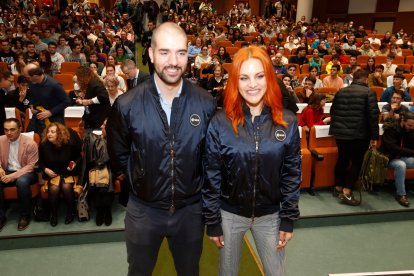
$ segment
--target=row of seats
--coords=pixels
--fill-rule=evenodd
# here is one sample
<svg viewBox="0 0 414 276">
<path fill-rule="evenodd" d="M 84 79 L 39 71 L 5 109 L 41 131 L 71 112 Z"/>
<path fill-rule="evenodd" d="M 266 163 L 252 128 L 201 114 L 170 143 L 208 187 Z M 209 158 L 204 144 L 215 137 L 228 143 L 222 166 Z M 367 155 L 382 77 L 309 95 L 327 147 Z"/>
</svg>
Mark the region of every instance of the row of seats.
<svg viewBox="0 0 414 276">
<path fill-rule="evenodd" d="M 302 181 L 301 188 L 318 188 L 334 186 L 335 182 L 334 172 L 336 163 L 338 158 L 338 152 L 336 142 L 334 137 L 329 135 L 329 125 L 325 125 L 321 126 L 315 126 L 311 129 L 309 137 L 309 144 L 307 145 L 304 131 L 301 130 L 302 135 L 301 139 L 302 153 Z M 414 169 L 407 169 L 406 175 L 406 179 L 410 180 L 414 179 Z M 393 180 L 394 178 L 393 170 L 389 168 L 387 171 L 386 179 Z M 380 137 L 383 133 L 382 124 L 379 124 L 380 130 Z M 381 138 L 377 142 L 377 147 L 380 147 L 381 142 Z"/>
</svg>

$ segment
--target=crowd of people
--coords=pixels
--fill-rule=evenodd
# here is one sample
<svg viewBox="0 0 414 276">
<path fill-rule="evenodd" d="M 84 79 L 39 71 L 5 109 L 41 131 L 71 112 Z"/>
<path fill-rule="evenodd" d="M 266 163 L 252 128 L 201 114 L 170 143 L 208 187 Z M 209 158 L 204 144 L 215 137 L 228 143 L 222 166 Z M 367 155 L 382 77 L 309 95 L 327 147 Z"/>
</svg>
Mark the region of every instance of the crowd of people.
<svg viewBox="0 0 414 276">
<path fill-rule="evenodd" d="M 293 223 L 299 216 L 298 202 L 301 170 L 298 124 L 308 131 L 315 125 L 331 125 L 330 133 L 337 140 L 339 159 L 335 172 L 334 194 L 345 204 L 359 205 L 352 192 L 365 150 L 379 139 L 379 117 L 384 122 L 384 132 L 380 150 L 391 157 L 389 165 L 395 171 L 396 201 L 406 207 L 410 206 L 405 187 L 405 169 L 414 167 L 414 117 L 412 108 L 401 103 L 412 101 L 408 89 L 414 85 L 414 78 L 406 81 L 407 66 L 394 60 L 404 60 L 403 50 L 413 56 L 413 38 L 402 30 L 394 34 L 388 32 L 383 36 L 351 23 L 319 22 L 317 18 L 293 22 L 295 7 L 287 6 L 285 1 L 267 2 L 263 14 L 253 15 L 248 4 L 234 5 L 230 11 L 220 15 L 210 1 L 164 1 L 159 5 L 152 0 L 146 2 L 118 0 L 110 11 L 86 1 L 59 1 L 60 9 L 45 4 L 35 5 L 27 1 L 13 1 L 2 5 L 0 25 L 1 50 L 0 95 L 0 231 L 6 223 L 3 187 L 16 184 L 20 210 L 18 230 L 25 230 L 31 222 L 31 185 L 37 181 L 36 172 L 42 174 L 42 193 L 47 194 L 50 212 L 47 219 L 52 226 L 58 225 L 58 204 L 61 193 L 67 206 L 65 224 L 71 224 L 76 214 L 75 199 L 87 190 L 96 199 L 96 225 L 111 225 L 115 181 L 121 181 L 121 205 L 129 201 L 125 220 L 129 274 L 151 275 L 162 239 L 167 236 L 178 274 L 198 274 L 205 224 L 209 238 L 220 249 L 220 275 L 237 275 L 242 237 L 251 228 L 266 275 L 284 275 L 284 249 L 292 237 Z M 80 66 L 73 75 L 73 90 L 68 95 L 54 76 L 60 74 L 63 62 L 79 62 Z M 84 115 L 76 131 L 65 126 L 64 109 L 70 105 L 84 106 Z M 3 107 L 15 107 L 24 115 L 28 109 L 32 115 L 27 124 L 15 118 L 6 118 Z M 41 137 L 39 145 L 22 134 L 24 125 Z M 380 110 L 372 86 L 383 87 L 380 100 L 388 103 Z M 296 120 L 297 103 L 308 103 L 300 119 Z M 323 113 L 326 101 L 332 101 L 331 116 Z M 150 75 L 138 69 L 138 58 L 148 69 Z M 376 65 L 377 56 L 383 56 L 384 62 Z M 262 228 L 274 229 L 272 236 Z M 332 93 L 323 93 L 322 88 L 330 88 Z"/>
</svg>

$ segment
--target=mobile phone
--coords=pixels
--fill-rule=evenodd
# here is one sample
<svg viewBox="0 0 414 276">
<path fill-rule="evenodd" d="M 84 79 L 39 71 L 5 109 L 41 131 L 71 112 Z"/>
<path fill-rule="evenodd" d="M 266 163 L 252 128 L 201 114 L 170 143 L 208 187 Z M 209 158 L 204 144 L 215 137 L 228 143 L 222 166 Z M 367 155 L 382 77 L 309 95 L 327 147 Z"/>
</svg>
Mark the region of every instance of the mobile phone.
<svg viewBox="0 0 414 276">
<path fill-rule="evenodd" d="M 70 161 L 67 167 L 68 172 L 69 171 L 72 171 L 74 168 L 76 164 L 74 161 Z"/>
</svg>

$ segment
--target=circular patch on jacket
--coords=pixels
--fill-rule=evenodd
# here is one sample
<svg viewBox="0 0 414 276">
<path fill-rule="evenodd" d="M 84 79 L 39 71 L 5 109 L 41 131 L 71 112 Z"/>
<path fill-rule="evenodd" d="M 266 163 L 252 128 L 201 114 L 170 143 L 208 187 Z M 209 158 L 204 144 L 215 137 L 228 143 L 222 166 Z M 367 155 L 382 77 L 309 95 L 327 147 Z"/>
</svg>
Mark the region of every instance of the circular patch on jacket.
<svg viewBox="0 0 414 276">
<path fill-rule="evenodd" d="M 279 141 L 284 141 L 286 139 L 286 135 L 285 131 L 281 130 L 276 130 L 275 133 L 275 138 Z"/>
<path fill-rule="evenodd" d="M 197 114 L 192 114 L 190 117 L 190 124 L 195 127 L 199 126 L 201 122 L 201 119 L 199 115 Z"/>
</svg>

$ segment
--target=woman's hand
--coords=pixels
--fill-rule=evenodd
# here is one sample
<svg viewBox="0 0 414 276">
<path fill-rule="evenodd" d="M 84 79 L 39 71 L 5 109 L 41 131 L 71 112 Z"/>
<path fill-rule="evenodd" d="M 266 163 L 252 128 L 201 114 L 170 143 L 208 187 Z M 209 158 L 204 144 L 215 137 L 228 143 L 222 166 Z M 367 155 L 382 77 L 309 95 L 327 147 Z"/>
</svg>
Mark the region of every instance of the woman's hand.
<svg viewBox="0 0 414 276">
<path fill-rule="evenodd" d="M 55 172 L 48 168 L 45 168 L 44 171 L 50 178 L 53 178 L 57 176 L 57 174 Z"/>
<path fill-rule="evenodd" d="M 326 117 L 328 118 L 323 119 L 323 123 L 326 125 L 330 123 L 331 121 L 331 117 Z"/>
<path fill-rule="evenodd" d="M 279 231 L 279 241 L 276 247 L 278 251 L 279 250 L 283 250 L 286 246 L 288 242 L 292 239 L 293 235 L 293 233 L 289 232 Z"/>
<path fill-rule="evenodd" d="M 212 241 L 218 248 L 222 248 L 224 245 L 224 237 L 222 234 L 221 236 L 211 237 L 209 237 L 210 241 Z"/>
</svg>

